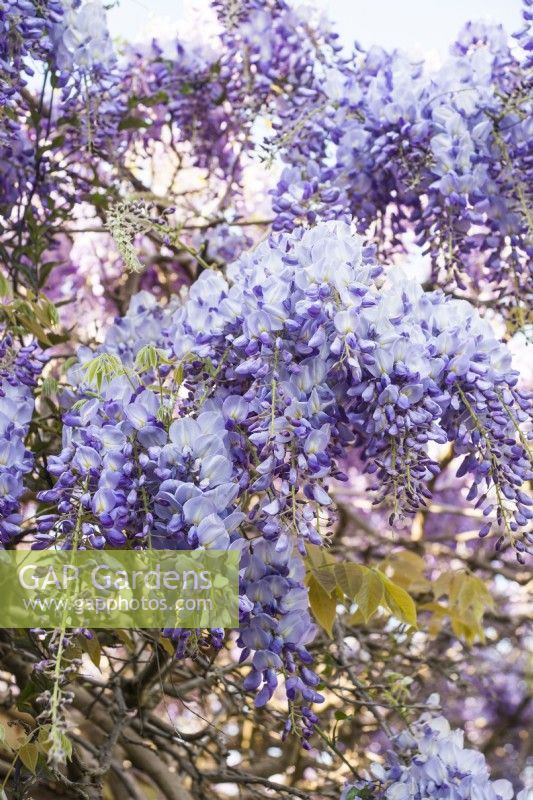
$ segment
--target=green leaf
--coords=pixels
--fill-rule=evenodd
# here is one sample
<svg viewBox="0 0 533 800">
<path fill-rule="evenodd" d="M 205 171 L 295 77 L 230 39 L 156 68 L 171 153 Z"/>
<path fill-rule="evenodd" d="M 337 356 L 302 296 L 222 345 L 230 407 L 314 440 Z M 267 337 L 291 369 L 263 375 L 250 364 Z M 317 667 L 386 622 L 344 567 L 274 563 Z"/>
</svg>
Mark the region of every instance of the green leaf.
<svg viewBox="0 0 533 800">
<path fill-rule="evenodd" d="M 58 383 L 56 379 L 50 376 L 44 379 L 42 383 L 41 393 L 45 397 L 52 397 L 57 391 L 58 387 Z"/>
<path fill-rule="evenodd" d="M 7 297 L 10 293 L 10 288 L 8 283 L 7 280 L 4 275 L 0 272 L 0 297 Z"/>
<path fill-rule="evenodd" d="M 100 668 L 101 654 L 102 656 L 101 646 L 96 634 L 92 631 L 93 635 L 91 639 L 84 636 L 80 636 L 80 643 L 83 649 L 88 655 L 95 667 L 98 669 Z"/>
<path fill-rule="evenodd" d="M 133 96 L 128 101 L 128 108 L 135 108 L 141 104 L 147 107 L 151 107 L 163 103 L 167 103 L 169 99 L 168 94 L 161 90 L 152 95 L 142 96 Z"/>
<path fill-rule="evenodd" d="M 148 127 L 152 124 L 151 121 L 136 117 L 128 116 L 123 118 L 119 124 L 118 128 L 119 130 L 134 129 L 140 129 Z"/>
<path fill-rule="evenodd" d="M 94 192 L 88 196 L 88 201 L 92 204 L 98 207 L 104 207 L 106 208 L 109 204 L 109 200 L 108 196 L 102 193 L 98 192 Z"/>
<path fill-rule="evenodd" d="M 33 774 L 35 774 L 39 753 L 38 746 L 34 743 L 29 742 L 23 745 L 18 752 L 18 756 L 26 768 Z"/>
<path fill-rule="evenodd" d="M 65 343 L 71 340 L 69 334 L 57 334 L 52 332 L 47 335 L 47 337 L 52 345 L 61 344 Z"/>
<path fill-rule="evenodd" d="M 336 720 L 339 721 L 350 719 L 349 715 L 348 715 L 344 712 L 340 710 L 337 710 L 334 715 Z"/>
<path fill-rule="evenodd" d="M 327 632 L 330 637 L 332 636 L 333 626 L 336 616 L 337 599 L 335 595 L 331 596 L 318 581 L 313 574 L 308 576 L 307 583 L 309 591 L 309 601 L 311 610 L 315 618 L 322 628 Z"/>
<path fill-rule="evenodd" d="M 174 372 L 174 379 L 175 383 L 179 386 L 182 384 L 184 375 L 184 368 L 182 363 L 180 363 L 176 368 Z"/>
<path fill-rule="evenodd" d="M 39 730 L 37 738 L 38 745 L 42 752 L 46 753 L 50 749 L 51 743 L 49 738 L 51 725 L 47 724 L 47 725 L 42 726 Z"/>
<path fill-rule="evenodd" d="M 50 143 L 50 149 L 53 150 L 63 145 L 65 141 L 65 135 L 61 134 L 55 137 L 54 137 Z"/>
<path fill-rule="evenodd" d="M 100 391 L 104 380 L 108 383 L 115 377 L 126 373 L 119 357 L 113 354 L 101 353 L 83 365 L 86 375 L 86 379 L 89 384 L 95 384 L 99 392 Z"/>
<path fill-rule="evenodd" d="M 42 327 L 32 317 L 21 314 L 19 316 L 20 323 L 24 328 L 25 330 L 33 334 L 38 340 L 42 344 L 49 347 L 51 343 Z"/>
<path fill-rule="evenodd" d="M 39 274 L 39 288 L 42 288 L 45 284 L 51 272 L 60 262 L 54 261 L 48 261 L 40 265 Z"/>
<path fill-rule="evenodd" d="M 66 760 L 70 760 L 72 756 L 73 747 L 72 742 L 67 735 L 60 731 L 59 737 L 61 741 L 62 747 L 64 751 Z"/>
<path fill-rule="evenodd" d="M 69 368 L 78 363 L 78 359 L 77 356 L 73 355 L 66 359 L 63 364 L 63 373 L 66 373 Z"/>
<path fill-rule="evenodd" d="M 36 697 L 38 697 L 46 688 L 48 688 L 45 677 L 34 672 L 31 678 L 26 683 L 18 696 L 16 703 L 19 710 L 31 712 L 34 710 L 33 703 Z"/>
<path fill-rule="evenodd" d="M 385 596 L 385 601 L 392 614 L 400 621 L 417 628 L 417 616 L 415 603 L 407 591 L 394 583 L 381 573 L 375 573 L 379 578 L 383 585 Z"/>
<path fill-rule="evenodd" d="M 163 351 L 157 348 L 154 345 L 150 344 L 142 347 L 138 352 L 135 361 L 134 368 L 139 371 L 143 372 L 157 367 L 161 364 L 167 364 L 171 363 L 166 358 Z"/>
</svg>

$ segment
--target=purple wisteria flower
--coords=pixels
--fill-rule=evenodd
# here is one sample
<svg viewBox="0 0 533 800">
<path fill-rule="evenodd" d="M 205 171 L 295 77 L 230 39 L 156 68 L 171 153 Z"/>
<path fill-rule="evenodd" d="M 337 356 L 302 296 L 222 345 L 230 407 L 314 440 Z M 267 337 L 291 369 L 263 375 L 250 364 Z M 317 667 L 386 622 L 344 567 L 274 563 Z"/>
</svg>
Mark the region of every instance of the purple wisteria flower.
<svg viewBox="0 0 533 800">
<path fill-rule="evenodd" d="M 489 288 L 516 327 L 522 327 L 533 288 L 531 265 L 531 160 L 527 153 L 531 134 L 531 96 L 528 88 L 527 63 L 532 38 L 528 25 L 518 37 L 521 48 L 512 47 L 502 27 L 469 22 L 452 48 L 449 60 L 439 69 L 432 71 L 399 52 L 372 48 L 365 53 L 355 52 L 352 60 L 338 60 L 325 71 L 316 65 L 311 84 L 316 101 L 295 136 L 281 138 L 279 145 L 286 165 L 274 195 L 275 229 L 288 231 L 300 223 L 355 216 L 361 231 L 373 230 L 380 246 L 390 253 L 412 249 L 413 241 L 429 255 L 434 280 L 450 287 Z M 525 9 L 525 20 L 530 25 L 530 12 Z"/>
<path fill-rule="evenodd" d="M 24 345 L 20 345 L 11 333 L 4 328 L 0 333 L 0 541 L 3 546 L 14 541 L 21 530 L 22 516 L 20 504 L 24 488 L 24 476 L 31 471 L 34 459 L 33 454 L 24 446 L 34 408 L 33 390 L 43 365 L 40 349 L 35 342 Z"/>
<path fill-rule="evenodd" d="M 77 385 L 64 421 L 64 448 L 49 460 L 48 469 L 57 481 L 39 496 L 48 507 L 38 523 L 37 547 L 58 543 L 63 547 L 237 548 L 242 554 L 239 645 L 252 666 L 244 687 L 256 693 L 256 704 L 261 707 L 275 694 L 282 671 L 287 700 L 300 711 L 288 724 L 286 734 L 296 722 L 306 748 L 316 719 L 311 705 L 321 700 L 308 646 L 316 633 L 309 611 L 304 562 L 307 544 L 322 545 L 335 520 L 334 481 L 347 480 L 338 463 L 354 448 L 375 480 L 375 501 L 388 507 L 391 525 L 424 507 L 439 467 L 433 450 L 448 443 L 465 456 L 459 473 L 470 477 L 470 497 L 488 518 L 480 533 L 496 528 L 499 547 L 514 544 L 519 561 L 530 547 L 532 506 L 521 486 L 533 476 L 525 445 L 530 399 L 518 390 L 509 352 L 470 303 L 424 289 L 397 269 L 384 276 L 373 251 L 345 222 L 331 221 L 287 234 L 276 233 L 228 267 L 226 274 L 204 269 L 183 302 L 160 308 L 144 292 L 134 298 L 129 313 L 113 325 L 96 359 L 85 349 L 71 374 Z M 189 632 L 166 631 L 184 655 Z"/>
<path fill-rule="evenodd" d="M 412 726 L 410 732 L 401 734 L 393 741 L 394 751 L 389 752 L 385 766 L 375 765 L 370 769 L 374 777 L 347 785 L 341 795 L 341 800 L 355 800 L 359 798 L 371 797 L 381 800 L 424 800 L 428 798 L 442 798 L 448 800 L 512 800 L 515 796 L 511 783 L 504 779 L 491 781 L 488 767 L 482 753 L 464 747 L 464 735 L 462 730 L 452 730 L 446 718 L 426 713 Z M 517 795 L 517 800 L 526 800 L 530 793 L 525 789 Z"/>
</svg>

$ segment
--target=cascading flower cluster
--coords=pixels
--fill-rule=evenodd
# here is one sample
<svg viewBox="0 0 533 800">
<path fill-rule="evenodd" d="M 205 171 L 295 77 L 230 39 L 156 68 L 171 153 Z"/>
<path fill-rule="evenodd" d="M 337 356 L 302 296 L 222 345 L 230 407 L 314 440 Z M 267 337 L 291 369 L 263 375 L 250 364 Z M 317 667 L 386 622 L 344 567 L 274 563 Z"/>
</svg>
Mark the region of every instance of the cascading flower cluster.
<svg viewBox="0 0 533 800">
<path fill-rule="evenodd" d="M 55 48 L 55 60 L 58 68 L 66 73 L 70 72 L 75 68 L 82 69 L 90 69 L 97 65 L 102 69 L 108 68 L 113 64 L 115 57 L 113 47 L 107 26 L 105 11 L 100 0 L 86 0 L 82 2 L 78 0 L 62 0 L 63 14 L 61 21 L 53 30 L 52 37 Z"/>
<path fill-rule="evenodd" d="M 466 274 L 474 284 L 492 285 L 502 307 L 508 306 L 517 326 L 524 325 L 527 303 L 532 291 L 531 264 L 530 159 L 527 146 L 531 136 L 531 104 L 526 65 L 530 39 L 525 32 L 519 38 L 523 49 L 516 54 L 501 26 L 468 24 L 452 49 L 451 58 L 435 73 L 397 51 L 390 53 L 377 48 L 355 55 L 352 63 L 341 62 L 315 78 L 315 90 L 322 99 L 300 133 L 287 144 L 283 156 L 287 164 L 274 195 L 275 229 L 288 230 L 306 220 L 356 217 L 362 231 L 373 225 L 379 245 L 390 253 L 407 245 L 406 232 L 431 256 L 434 277 L 464 290 Z"/>
<path fill-rule="evenodd" d="M 283 107 L 285 126 L 289 115 L 294 126 L 305 114 L 308 101 L 316 95 L 315 78 L 318 64 L 334 59 L 341 48 L 338 42 L 338 35 L 322 20 L 317 21 L 312 14 L 305 17 L 284 0 L 251 0 L 235 5 L 224 0 L 214 0 L 212 4 L 223 27 L 221 39 L 223 49 L 220 76 L 228 95 L 244 115 L 265 105 L 278 111 Z"/>
<path fill-rule="evenodd" d="M 516 37 L 520 47 L 511 48 L 502 28 L 470 23 L 453 46 L 450 61 L 434 72 L 396 52 L 390 53 L 376 48 L 347 57 L 340 50 L 337 34 L 322 20 L 304 16 L 282 1 L 212 4 L 222 28 L 213 43 L 178 41 L 173 56 L 155 42 L 150 48 L 128 48 L 115 64 L 100 0 L 37 3 L 14 1 L 0 5 L 5 43 L 0 59 L 10 111 L 4 115 L 6 130 L 30 118 L 31 101 L 20 93 L 24 72 L 39 61 L 44 75 L 42 108 L 51 122 L 34 130 L 25 123 L 15 136 L 6 137 L 4 156 L 0 157 L 1 209 L 8 223 L 4 232 L 10 250 L 14 226 L 27 230 L 29 207 L 42 223 L 44 244 L 51 245 L 51 218 L 66 217 L 72 206 L 90 197 L 98 200 L 114 175 L 116 153 L 159 153 L 163 144 L 184 163 L 211 170 L 213 207 L 222 222 L 248 215 L 240 183 L 248 154 L 262 152 L 260 132 L 266 115 L 276 133 L 271 147 L 287 164 L 274 195 L 275 229 L 285 230 L 320 219 L 357 219 L 360 232 L 370 230 L 387 258 L 416 242 L 430 253 L 434 277 L 446 285 L 491 287 L 495 306 L 504 310 L 512 331 L 527 323 L 527 304 L 531 291 L 530 156 L 530 101 L 527 75 L 530 11 L 524 10 L 526 28 Z M 92 182 L 88 154 L 99 163 Z M 40 278 L 28 270 L 35 289 Z M 232 255 L 242 250 L 236 237 Z M 158 271 L 149 271 L 149 280 L 157 280 Z M 29 269 L 24 256 L 19 271 Z"/>
<path fill-rule="evenodd" d="M 321 544 L 333 521 L 332 481 L 347 479 L 338 465 L 350 446 L 359 449 L 376 479 L 378 500 L 391 504 L 392 522 L 424 506 L 437 465 L 428 452 L 428 444 L 453 442 L 464 458 L 462 470 L 472 475 L 471 494 L 490 516 L 494 502 L 499 532 L 521 552 L 528 548 L 522 532 L 533 516 L 529 500 L 519 487 L 532 476 L 525 448 L 515 431 L 527 417 L 528 398 L 516 390 L 508 352 L 468 303 L 424 290 L 401 273 L 385 281 L 371 249 L 342 222 L 328 222 L 287 235 L 275 234 L 229 267 L 226 278 L 214 270 L 203 271 L 183 304 L 161 309 L 146 292 L 135 298 L 130 313 L 112 327 L 97 359 L 82 351 L 75 402 L 64 416 L 64 447 L 60 455 L 49 459 L 48 469 L 57 479 L 54 487 L 39 494 L 42 502 L 54 506 L 38 521 L 38 547 L 46 547 L 51 541 L 93 547 L 238 548 L 242 551 L 240 645 L 253 666 L 244 687 L 257 692 L 256 705 L 264 705 L 274 694 L 282 670 L 289 702 L 298 704 L 301 733 L 306 741 L 316 718 L 309 704 L 321 700 L 307 647 L 314 634 L 304 582 L 306 543 Z"/>
<path fill-rule="evenodd" d="M 6 328 L 2 327 L 0 334 L 0 541 L 2 546 L 12 542 L 21 531 L 22 516 L 20 506 L 21 497 L 24 491 L 24 477 L 33 467 L 33 454 L 24 446 L 34 408 L 34 387 L 43 365 L 40 351 L 36 342 L 21 345 Z"/>
<path fill-rule="evenodd" d="M 451 730 L 449 723 L 444 717 L 425 713 L 411 726 L 411 731 L 400 734 L 394 741 L 394 751 L 390 752 L 385 766 L 377 765 L 372 766 L 373 779 L 357 781 L 346 786 L 341 795 L 341 800 L 355 800 L 359 798 L 373 798 L 377 800 L 423 800 L 434 797 L 451 798 L 455 800 L 511 800 L 515 796 L 511 783 L 504 779 L 491 781 L 488 767 L 482 753 L 464 747 L 464 735 L 462 730 Z M 527 800 L 529 793 L 525 789 L 518 794 L 517 800 Z"/>
<path fill-rule="evenodd" d="M 190 300 L 179 313 L 175 349 L 177 357 L 193 352 L 221 366 L 219 380 L 244 397 L 257 417 L 248 436 L 260 450 L 259 477 L 252 486 L 263 490 L 287 474 L 290 480 L 267 506 L 277 513 L 291 507 L 292 485 L 290 466 L 299 473 L 298 488 L 310 499 L 326 506 L 331 502 L 323 485 L 329 476 L 339 477 L 334 464 L 348 442 L 356 444 L 376 476 L 381 498 L 393 499 L 392 521 L 423 506 L 428 495 L 426 484 L 439 468 L 428 454 L 428 442 L 454 442 L 458 452 L 467 454 L 460 472 L 472 474 L 471 496 L 489 517 L 494 502 L 499 523 L 510 540 L 521 542 L 519 529 L 527 526 L 530 518 L 529 501 L 519 488 L 532 476 L 524 433 L 516 442 L 516 428 L 527 419 L 529 397 L 515 388 L 518 375 L 512 368 L 509 352 L 494 337 L 490 327 L 466 301 L 450 299 L 441 292 L 427 292 L 399 271 L 383 284 L 376 282 L 381 271 L 370 252 L 345 224 L 332 222 L 296 232 L 292 237 L 275 236 L 228 268 L 229 286 L 221 276 L 205 272 L 191 289 Z M 316 539 L 313 527 L 302 521 L 298 532 Z"/>
<path fill-rule="evenodd" d="M 0 28 L 3 32 L 0 45 L 0 99 L 5 98 L 0 129 L 0 231 L 4 248 L 3 265 L 10 273 L 15 272 L 35 291 L 43 286 L 51 264 L 45 274 L 41 273 L 43 251 L 56 248 L 55 234 L 69 216 L 73 206 L 90 190 L 86 160 L 87 146 L 107 147 L 111 139 L 117 140 L 119 122 L 124 113 L 125 101 L 120 96 L 118 75 L 111 69 L 114 58 L 103 6 L 98 0 L 75 2 L 55 0 L 14 0 L 0 4 Z M 29 80 L 39 87 L 39 100 L 34 100 Z"/>
<path fill-rule="evenodd" d="M 524 570 L 510 568 L 509 553 L 522 563 L 533 545 L 530 446 L 531 399 L 499 338 L 499 323 L 527 332 L 531 279 L 530 30 L 532 0 L 525 0 L 524 29 L 512 47 L 501 27 L 469 22 L 454 44 L 447 62 L 435 71 L 397 51 L 356 48 L 348 55 L 325 19 L 283 0 L 212 0 L 203 25 L 171 42 L 113 48 L 101 0 L 0 0 L 0 265 L 20 306 L 8 325 L 36 331 L 51 361 L 32 428 L 35 384 L 44 364 L 38 345 L 0 329 L 0 546 L 11 548 L 30 535 L 35 548 L 230 549 L 240 552 L 240 626 L 227 639 L 224 630 L 164 629 L 164 649 L 204 670 L 204 654 L 236 645 L 250 671 L 226 684 L 236 697 L 254 696 L 260 721 L 276 714 L 276 700 L 284 690 L 290 708 L 283 736 L 295 732 L 310 751 L 316 704 L 327 698 L 320 734 L 326 747 L 328 718 L 351 695 L 383 724 L 394 718 L 396 677 L 387 696 L 366 694 L 389 684 L 389 669 L 440 660 L 467 681 L 479 703 L 454 712 L 460 720 L 484 716 L 487 729 L 507 718 L 514 734 L 499 769 L 509 778 L 528 719 L 522 661 L 499 683 L 485 651 L 475 651 L 475 674 L 465 648 L 459 655 L 446 638 L 465 628 L 482 636 L 481 603 L 498 665 L 510 641 L 517 651 L 526 638 L 519 587 Z M 369 780 L 347 786 L 343 798 L 510 800 L 506 781 L 491 782 L 485 764 L 443 720 L 426 716 L 396 742 L 399 753 Z M 419 635 L 389 624 L 383 637 L 381 605 L 357 632 L 361 683 L 353 679 L 342 652 L 363 614 L 359 595 L 346 595 L 339 579 L 332 593 L 315 578 L 314 547 L 334 545 L 330 574 L 369 575 L 387 585 L 392 525 L 400 542 L 412 520 L 433 543 L 423 567 L 441 588 L 439 570 L 465 568 L 434 603 L 426 604 L 427 578 L 392 585 L 422 604 Z M 68 758 L 70 682 L 81 665 L 79 646 L 98 662 L 100 633 L 62 627 L 50 635 L 34 630 L 42 657 L 34 669 L 56 688 L 42 693 L 39 726 L 51 726 L 49 760 L 56 765 Z M 94 331 L 120 309 L 101 346 L 78 350 L 78 363 L 63 376 L 60 365 L 75 338 L 87 342 L 92 332 L 83 310 L 87 302 L 100 308 Z M 472 596 L 476 523 L 482 538 L 492 533 L 497 546 L 486 569 L 498 577 Z M 55 314 L 32 315 L 36 294 L 43 289 L 76 325 L 68 338 L 57 333 Z M 428 253 L 432 269 L 422 286 L 395 264 L 411 250 Z M 428 655 L 416 653 L 439 614 L 450 613 Z M 491 588 L 513 582 L 497 615 L 485 608 Z M 346 503 L 368 488 L 376 506 L 363 514 Z M 41 730 L 17 758 L 27 768 L 41 743 Z M 211 773 L 201 733 L 186 743 Z M 117 678 L 129 705 L 132 683 L 125 663 Z M 35 526 L 23 509 L 38 484 Z M 498 702 L 479 704 L 489 676 Z M 371 729 L 356 744 L 375 746 L 381 734 Z M 358 607 L 335 614 L 340 593 Z M 155 658 L 160 655 L 149 636 L 135 632 Z M 447 466 L 452 456 L 460 461 L 455 485 Z M 327 660 L 317 656 L 328 633 Z M 152 679 L 148 660 L 139 680 Z M 345 472 L 357 478 L 344 492 Z"/>
<path fill-rule="evenodd" d="M 38 6 L 30 0 L 3 0 L 0 4 L 0 104 L 2 110 L 2 133 L 15 130 L 18 122 L 12 113 L 12 101 L 27 86 L 28 80 L 34 73 L 33 60 L 46 60 L 52 53 L 51 30 L 62 20 L 63 8 L 60 0 L 47 0 Z"/>
<path fill-rule="evenodd" d="M 79 353 L 80 365 L 72 369 L 71 380 L 77 395 L 65 397 L 65 403 L 70 407 L 64 417 L 63 450 L 59 456 L 50 458 L 48 468 L 58 479 L 53 489 L 41 492 L 40 499 L 55 506 L 54 513 L 41 515 L 38 523 L 37 546 L 46 548 L 52 538 L 69 547 L 74 538 L 78 546 L 87 540 L 91 547 L 124 546 L 130 537 L 132 545 L 146 544 L 154 519 L 146 503 L 140 448 L 161 444 L 165 438 L 164 426 L 156 417 L 160 407 L 156 394 L 147 389 L 133 370 L 136 357 L 142 346 L 163 344 L 165 313 L 156 306 L 155 299 L 147 293 L 142 292 L 133 299 L 127 316 L 118 319 L 108 332 L 102 349 L 113 368 L 120 364 L 121 373 L 104 385 L 96 396 L 91 385 L 92 379 L 83 366 L 93 354 L 85 347 Z"/>
</svg>

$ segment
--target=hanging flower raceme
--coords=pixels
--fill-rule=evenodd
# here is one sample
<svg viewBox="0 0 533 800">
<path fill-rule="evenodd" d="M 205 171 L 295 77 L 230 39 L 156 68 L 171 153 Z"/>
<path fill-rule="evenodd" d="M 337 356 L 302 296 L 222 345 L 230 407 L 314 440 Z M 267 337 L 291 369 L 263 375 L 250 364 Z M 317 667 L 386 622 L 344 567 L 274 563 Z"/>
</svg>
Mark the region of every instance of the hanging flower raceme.
<svg viewBox="0 0 533 800">
<path fill-rule="evenodd" d="M 484 286 L 490 288 L 513 325 L 521 327 L 527 319 L 527 298 L 531 298 L 531 214 L 529 141 L 531 137 L 531 104 L 527 67 L 531 34 L 520 34 L 521 49 L 512 48 L 502 27 L 468 23 L 453 47 L 448 61 L 436 72 L 396 51 L 389 53 L 378 48 L 356 54 L 351 65 L 338 61 L 314 87 L 321 99 L 319 113 L 310 114 L 300 134 L 281 150 L 287 164 L 274 195 L 275 229 L 290 230 L 296 225 L 321 219 L 356 217 L 361 230 L 373 230 L 380 245 L 388 254 L 412 246 L 412 237 L 430 257 L 434 279 L 450 287 Z"/>
<path fill-rule="evenodd" d="M 316 19 L 314 14 L 304 16 L 284 0 L 247 0 L 237 6 L 224 0 L 213 0 L 211 4 L 223 27 L 221 38 L 223 50 L 220 65 L 220 78 L 226 94 L 239 110 L 244 120 L 253 121 L 249 115 L 264 105 L 270 110 L 283 114 L 286 136 L 288 124 L 295 127 L 295 135 L 311 104 L 317 98 L 316 75 L 321 69 L 321 63 L 334 59 L 340 48 L 337 35 L 323 19 Z"/>
<path fill-rule="evenodd" d="M 34 61 L 47 59 L 52 51 L 51 33 L 55 25 L 60 24 L 63 14 L 63 7 L 60 0 L 48 0 L 38 3 L 28 0 L 1 0 L 0 7 L 0 105 L 2 109 L 2 125 L 13 131 L 17 128 L 17 120 L 5 112 L 10 107 L 12 99 L 18 95 L 27 85 L 29 78 L 34 75 Z"/>
<path fill-rule="evenodd" d="M 34 386 L 43 366 L 39 347 L 35 341 L 22 346 L 7 329 L 3 326 L 0 332 L 0 541 L 3 546 L 13 541 L 21 531 L 22 516 L 20 503 L 24 488 L 24 476 L 33 468 L 33 454 L 24 446 L 34 408 Z"/>
<path fill-rule="evenodd" d="M 429 454 L 428 443 L 454 443 L 458 454 L 467 454 L 460 471 L 473 477 L 470 495 L 484 510 L 489 525 L 493 508 L 502 534 L 521 551 L 526 545 L 519 531 L 529 528 L 529 501 L 520 489 L 531 476 L 525 425 L 530 405 L 528 396 L 516 389 L 518 373 L 512 369 L 510 354 L 470 304 L 436 292 L 425 292 L 399 270 L 382 283 L 370 250 L 342 223 L 327 223 L 286 236 L 275 236 L 228 268 L 229 284 L 218 273 L 204 273 L 193 287 L 187 304 L 179 312 L 174 346 L 177 358 L 191 353 L 210 358 L 217 376 L 209 392 L 239 394 L 245 403 L 233 413 L 248 415 L 241 422 L 257 454 L 251 489 L 271 492 L 262 505 L 264 515 L 290 514 L 305 498 L 312 502 L 303 515 L 296 514 L 295 533 L 320 543 L 311 505 L 330 506 L 326 481 L 339 476 L 336 462 L 350 442 L 360 449 L 377 481 L 378 500 L 392 500 L 392 523 L 423 506 L 429 495 L 427 485 L 440 468 Z M 189 359 L 185 372 L 195 383 L 202 374 L 202 362 Z"/>
<path fill-rule="evenodd" d="M 444 717 L 425 713 L 412 725 L 409 733 L 402 733 L 393 742 L 394 750 L 389 753 L 385 766 L 377 765 L 372 767 L 373 778 L 356 782 L 345 787 L 341 795 L 341 800 L 353 800 L 372 797 L 376 800 L 424 800 L 431 797 L 453 798 L 457 800 L 512 800 L 515 796 L 511 783 L 506 779 L 491 781 L 484 754 L 464 747 L 464 735 L 462 730 L 451 730 L 448 722 Z M 518 794 L 517 800 L 527 800 L 528 793 L 524 790 Z"/>
<path fill-rule="evenodd" d="M 107 25 L 105 10 L 100 0 L 62 0 L 63 14 L 61 21 L 54 29 L 52 35 L 55 48 L 55 58 L 58 69 L 68 73 L 75 69 L 90 70 L 96 66 L 105 69 L 112 65 L 115 59 L 113 47 Z"/>
</svg>

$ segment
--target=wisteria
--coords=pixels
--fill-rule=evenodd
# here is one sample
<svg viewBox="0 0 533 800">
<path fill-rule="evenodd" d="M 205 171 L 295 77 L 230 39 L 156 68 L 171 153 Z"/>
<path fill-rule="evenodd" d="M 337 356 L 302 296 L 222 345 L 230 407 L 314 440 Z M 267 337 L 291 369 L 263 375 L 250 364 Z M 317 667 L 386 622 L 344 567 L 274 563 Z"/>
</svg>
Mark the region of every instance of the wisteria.
<svg viewBox="0 0 533 800">
<path fill-rule="evenodd" d="M 530 649 L 528 573 L 533 541 L 532 394 L 527 368 L 531 335 L 531 0 L 522 3 L 523 29 L 513 34 L 488 21 L 467 21 L 438 64 L 395 49 L 349 43 L 324 14 L 284 0 L 216 0 L 186 11 L 175 33 L 134 43 L 113 39 L 102 0 L 0 0 L 0 550 L 105 558 L 107 552 L 133 555 L 220 551 L 239 555 L 239 629 L 164 627 L 122 629 L 60 626 L 0 631 L 1 700 L 0 775 L 14 797 L 148 797 L 185 800 L 234 796 L 356 800 L 532 800 L 533 764 L 525 746 L 532 713 L 526 653 Z"/>
<path fill-rule="evenodd" d="M 0 424 L 1 428 L 0 449 L 0 539 L 4 547 L 22 533 L 21 498 L 25 490 L 23 477 L 32 470 L 33 454 L 24 446 L 34 408 L 34 388 L 43 365 L 40 349 L 35 341 L 21 345 L 4 326 L 1 331 L 0 350 Z"/>
<path fill-rule="evenodd" d="M 379 246 L 389 253 L 417 245 L 429 255 L 433 276 L 445 284 L 463 289 L 490 286 L 517 328 L 524 324 L 531 295 L 531 228 L 528 143 L 531 136 L 531 101 L 525 62 L 531 39 L 524 32 L 519 38 L 523 48 L 518 55 L 501 27 L 469 23 L 453 46 L 450 59 L 433 73 L 398 51 L 390 53 L 377 49 L 357 54 L 353 62 L 316 78 L 315 85 L 321 101 L 283 152 L 288 163 L 275 192 L 276 229 L 290 229 L 301 220 L 356 217 L 361 230 L 374 229 Z"/>
<path fill-rule="evenodd" d="M 390 752 L 387 766 L 376 765 L 372 768 L 373 779 L 360 781 L 344 788 L 340 800 L 353 800 L 365 797 L 382 798 L 386 800 L 421 800 L 426 797 L 452 797 L 464 800 L 512 800 L 515 796 L 511 783 L 506 780 L 490 781 L 490 774 L 482 754 L 464 747 L 464 733 L 459 730 L 451 730 L 446 718 L 427 713 L 414 723 L 409 733 L 402 733 L 395 740 L 395 750 Z M 517 800 L 526 800 L 529 795 L 525 790 L 518 793 Z"/>
<path fill-rule="evenodd" d="M 476 500 L 487 520 L 479 534 L 487 536 L 494 515 L 501 533 L 497 546 L 514 544 L 520 561 L 529 545 L 522 532 L 532 518 L 531 501 L 520 487 L 533 476 L 519 425 L 527 419 L 528 399 L 514 388 L 517 377 L 505 347 L 493 339 L 489 327 L 467 302 L 424 291 L 400 272 L 384 283 L 372 251 L 345 223 L 333 222 L 271 238 L 227 268 L 227 280 L 215 271 L 205 270 L 194 284 L 184 305 L 162 310 L 147 295 L 135 297 L 129 314 L 112 327 L 98 357 L 76 370 L 83 375 L 76 402 L 64 417 L 64 447 L 59 457 L 50 456 L 47 468 L 58 481 L 38 497 L 58 510 L 39 517 L 38 547 L 60 540 L 62 547 L 87 546 L 244 549 L 240 641 L 244 657 L 254 654 L 246 688 L 259 690 L 255 702 L 262 707 L 278 686 L 277 670 L 284 667 L 287 698 L 312 703 L 322 700 L 306 646 L 314 633 L 304 581 L 305 542 L 320 546 L 333 522 L 331 480 L 347 480 L 338 464 L 350 446 L 358 448 L 377 486 L 376 502 L 388 503 L 391 525 L 425 506 L 431 495 L 427 484 L 440 470 L 427 445 L 453 443 L 465 456 L 459 472 L 473 477 L 468 497 Z M 315 714 L 305 704 L 301 711 L 305 737 L 311 735 Z M 255 534 L 245 547 L 240 525 L 253 526 Z M 251 494 L 261 500 L 248 510 Z M 147 344 L 137 350 L 138 336 Z"/>
<path fill-rule="evenodd" d="M 2 33 L 0 56 L 0 98 L 3 106 L 2 131 L 4 137 L 7 131 L 16 129 L 16 115 L 13 111 L 13 102 L 28 83 L 29 78 L 34 75 L 33 59 L 46 61 L 53 51 L 50 35 L 56 25 L 60 24 L 63 16 L 63 7 L 60 0 L 53 0 L 42 5 L 42 11 L 30 0 L 3 0 L 0 10 L 0 21 Z"/>
<path fill-rule="evenodd" d="M 52 31 L 52 39 L 55 49 L 55 61 L 59 69 L 67 74 L 75 67 L 82 69 L 90 69 L 95 65 L 104 68 L 111 66 L 114 59 L 113 47 L 107 27 L 107 23 L 104 9 L 99 0 L 92 0 L 82 3 L 77 0 L 67 0 L 63 4 L 63 15 L 61 21 Z"/>
</svg>

